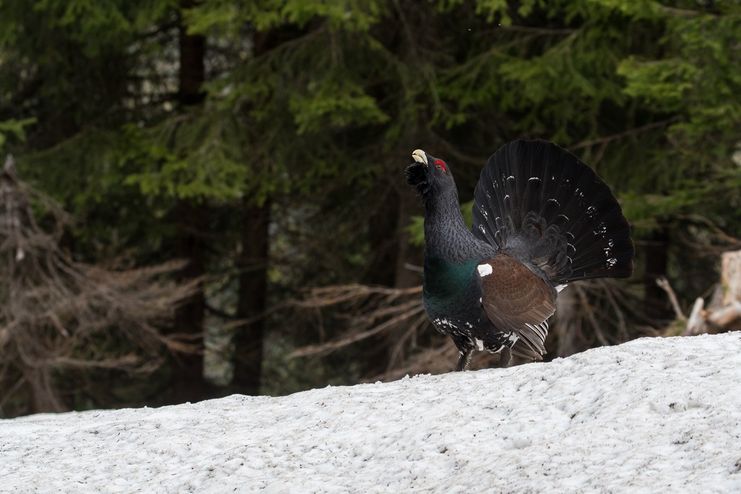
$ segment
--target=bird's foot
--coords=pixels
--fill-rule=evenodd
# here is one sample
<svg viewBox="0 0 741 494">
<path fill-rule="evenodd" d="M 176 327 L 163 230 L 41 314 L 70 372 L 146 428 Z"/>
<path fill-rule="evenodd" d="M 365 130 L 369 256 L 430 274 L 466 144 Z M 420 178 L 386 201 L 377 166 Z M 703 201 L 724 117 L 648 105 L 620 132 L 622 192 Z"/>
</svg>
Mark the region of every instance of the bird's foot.
<svg viewBox="0 0 741 494">
<path fill-rule="evenodd" d="M 459 353 L 459 359 L 456 367 L 456 371 L 461 371 L 466 370 L 470 362 L 472 354 L 472 350 L 468 349 L 469 350 L 461 350 Z"/>
</svg>

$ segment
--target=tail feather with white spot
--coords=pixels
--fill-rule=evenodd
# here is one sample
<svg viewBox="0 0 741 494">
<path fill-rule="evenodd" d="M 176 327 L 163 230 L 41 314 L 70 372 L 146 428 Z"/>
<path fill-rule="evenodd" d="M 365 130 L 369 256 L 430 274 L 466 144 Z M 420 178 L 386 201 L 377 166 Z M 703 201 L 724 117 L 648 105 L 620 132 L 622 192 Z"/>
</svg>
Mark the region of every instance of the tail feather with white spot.
<svg viewBox="0 0 741 494">
<path fill-rule="evenodd" d="M 569 152 L 550 142 L 518 140 L 505 145 L 489 158 L 476 187 L 473 211 L 473 232 L 480 239 L 541 270 L 554 285 L 576 280 L 603 277 L 628 277 L 632 274 L 634 249 L 630 236 L 630 228 L 617 201 L 608 187 L 590 168 Z"/>
</svg>

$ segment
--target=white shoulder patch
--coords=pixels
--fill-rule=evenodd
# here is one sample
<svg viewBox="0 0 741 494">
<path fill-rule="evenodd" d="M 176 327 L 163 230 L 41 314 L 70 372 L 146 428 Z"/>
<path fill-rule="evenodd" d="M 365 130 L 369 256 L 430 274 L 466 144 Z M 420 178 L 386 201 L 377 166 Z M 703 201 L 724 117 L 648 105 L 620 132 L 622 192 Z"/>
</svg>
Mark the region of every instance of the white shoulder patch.
<svg viewBox="0 0 741 494">
<path fill-rule="evenodd" d="M 477 266 L 477 271 L 478 269 L 479 276 L 483 277 L 491 274 L 493 270 L 490 264 L 481 264 Z"/>
<path fill-rule="evenodd" d="M 558 293 L 559 293 L 569 285 L 565 284 L 560 284 L 562 285 L 557 285 L 555 288 Z"/>
</svg>

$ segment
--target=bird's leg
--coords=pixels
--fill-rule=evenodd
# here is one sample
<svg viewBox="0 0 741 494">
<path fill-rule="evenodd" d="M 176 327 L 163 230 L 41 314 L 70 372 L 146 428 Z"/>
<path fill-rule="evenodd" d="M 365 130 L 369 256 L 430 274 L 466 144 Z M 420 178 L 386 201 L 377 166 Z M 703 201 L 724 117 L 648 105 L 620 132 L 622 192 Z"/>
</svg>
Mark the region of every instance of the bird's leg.
<svg viewBox="0 0 741 494">
<path fill-rule="evenodd" d="M 508 367 L 510 363 L 511 359 L 511 351 L 509 347 L 505 346 L 504 346 L 500 352 L 500 354 L 499 367 L 504 368 Z"/>
<path fill-rule="evenodd" d="M 459 359 L 456 367 L 456 371 L 461 371 L 466 370 L 470 362 L 472 354 L 472 349 L 460 349 L 459 352 Z"/>
</svg>

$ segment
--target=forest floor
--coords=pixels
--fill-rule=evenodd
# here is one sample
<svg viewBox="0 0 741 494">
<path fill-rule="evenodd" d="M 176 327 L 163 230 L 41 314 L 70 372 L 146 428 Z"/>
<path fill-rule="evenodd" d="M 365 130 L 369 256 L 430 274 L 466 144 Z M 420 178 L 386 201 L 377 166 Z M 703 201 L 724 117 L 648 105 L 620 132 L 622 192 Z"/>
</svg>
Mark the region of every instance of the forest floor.
<svg viewBox="0 0 741 494">
<path fill-rule="evenodd" d="M 741 492 L 741 332 L 722 335 L 638 340 L 618 346 L 595 349 L 565 359 L 510 368 L 407 378 L 392 383 L 323 388 L 278 398 L 240 396 L 177 406 L 32 416 L 0 421 L 0 492 L 253 492 L 438 492 Z"/>
</svg>

